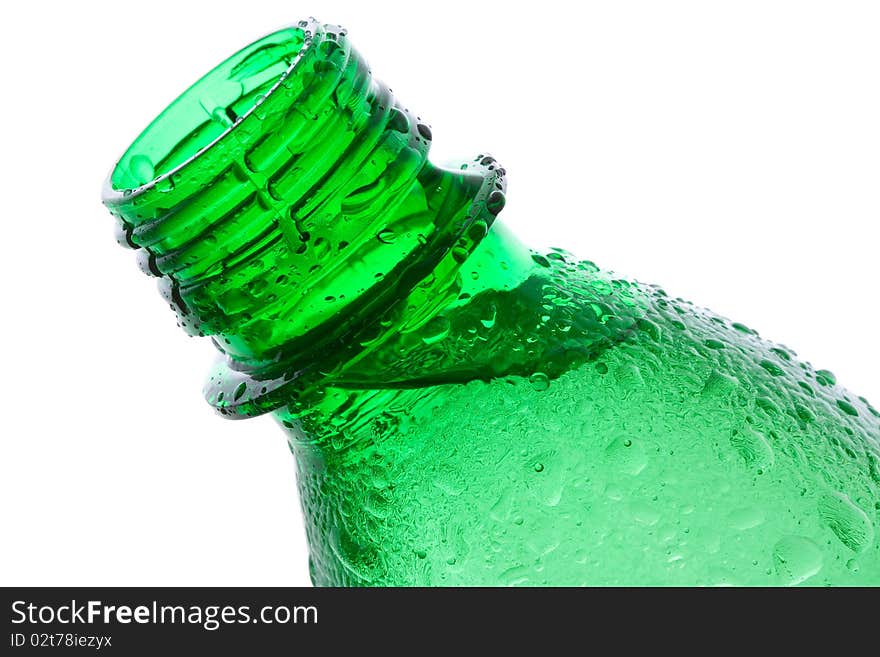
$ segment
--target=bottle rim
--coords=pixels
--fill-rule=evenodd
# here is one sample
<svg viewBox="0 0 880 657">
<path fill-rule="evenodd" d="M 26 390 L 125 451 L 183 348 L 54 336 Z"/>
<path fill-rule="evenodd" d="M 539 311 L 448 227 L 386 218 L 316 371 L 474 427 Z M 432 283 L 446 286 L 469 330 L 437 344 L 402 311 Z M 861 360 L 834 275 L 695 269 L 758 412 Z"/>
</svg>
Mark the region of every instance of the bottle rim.
<svg viewBox="0 0 880 657">
<path fill-rule="evenodd" d="M 174 176 L 192 168 L 220 143 L 224 142 L 250 118 L 258 108 L 276 94 L 285 79 L 291 77 L 302 60 L 315 45 L 315 36 L 323 29 L 316 19 L 310 17 L 295 24 L 282 27 L 259 38 L 240 48 L 201 76 L 168 104 L 138 135 L 129 145 L 118 159 L 105 179 L 102 191 L 102 200 L 105 205 L 112 206 L 126 204 L 149 193 Z M 114 185 L 114 178 L 121 173 L 121 168 L 126 159 L 138 155 L 137 151 L 147 143 L 152 135 L 166 123 L 175 120 L 169 114 L 177 107 L 191 99 L 196 91 L 234 67 L 234 63 L 243 61 L 265 44 L 278 43 L 291 39 L 279 39 L 282 35 L 297 32 L 302 35 L 302 43 L 286 70 L 280 74 L 263 96 L 263 100 L 254 103 L 217 136 L 175 165 L 139 185 Z"/>
</svg>

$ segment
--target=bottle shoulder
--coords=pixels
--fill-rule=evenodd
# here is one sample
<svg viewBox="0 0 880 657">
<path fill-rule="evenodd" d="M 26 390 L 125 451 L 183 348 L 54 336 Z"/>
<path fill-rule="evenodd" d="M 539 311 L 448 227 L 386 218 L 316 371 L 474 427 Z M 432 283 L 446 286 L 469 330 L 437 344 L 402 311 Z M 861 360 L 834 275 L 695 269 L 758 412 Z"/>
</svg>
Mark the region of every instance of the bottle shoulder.
<svg viewBox="0 0 880 657">
<path fill-rule="evenodd" d="M 507 279 L 494 268 L 484 271 L 465 262 L 449 295 L 415 321 L 394 323 L 355 361 L 344 365 L 334 377 L 333 385 L 361 387 L 405 387 L 436 383 L 465 383 L 472 380 L 485 380 L 510 375 L 528 376 L 538 371 L 553 379 L 589 360 L 631 335 L 645 315 L 648 299 L 638 285 L 615 277 L 587 261 L 578 261 L 566 253 L 556 249 L 545 255 L 533 253 Z M 478 283 L 482 276 L 491 279 L 485 284 Z"/>
<path fill-rule="evenodd" d="M 437 382 L 408 380 L 378 386 L 374 380 L 329 383 L 303 406 L 291 405 L 279 418 L 289 430 L 309 508 L 320 508 L 315 524 L 348 531 L 317 557 L 319 576 L 333 583 L 337 573 L 358 582 L 512 584 L 628 583 L 676 585 L 860 584 L 880 581 L 876 544 L 880 453 L 880 416 L 873 407 L 836 384 L 833 375 L 798 359 L 792 350 L 761 338 L 754 330 L 667 295 L 661 288 L 623 281 L 583 263 L 580 275 L 562 279 L 533 272 L 500 299 L 529 309 L 513 316 L 544 311 L 545 294 L 571 301 L 581 319 L 590 303 L 604 304 L 605 312 L 592 312 L 596 322 L 621 326 L 617 341 L 551 377 L 539 371 L 480 379 L 460 376 Z M 461 315 L 434 347 L 458 336 L 456 329 L 481 321 L 475 296 L 456 308 Z M 402 546 L 387 562 L 365 558 L 366 550 L 341 552 L 338 545 L 384 546 L 390 541 Z M 543 344 L 566 348 L 565 333 L 580 345 L 579 327 L 542 336 Z M 450 527 L 447 537 L 467 536 L 467 543 L 427 539 L 424 528 Z M 532 324 L 515 322 L 509 339 L 527 343 L 535 334 Z M 542 569 L 506 568 L 536 554 L 541 555 Z M 499 341 L 471 353 L 500 355 L 512 343 Z M 546 362 L 555 353 L 548 347 L 539 360 Z M 493 328 L 506 329 L 496 312 Z M 485 554 L 498 555 L 499 569 Z"/>
</svg>

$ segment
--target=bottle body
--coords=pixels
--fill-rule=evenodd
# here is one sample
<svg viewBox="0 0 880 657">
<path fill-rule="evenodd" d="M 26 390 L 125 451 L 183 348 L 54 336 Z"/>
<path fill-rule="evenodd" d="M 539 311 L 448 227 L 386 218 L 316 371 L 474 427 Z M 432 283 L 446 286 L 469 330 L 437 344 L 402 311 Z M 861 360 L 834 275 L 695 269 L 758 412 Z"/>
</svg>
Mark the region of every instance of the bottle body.
<svg viewBox="0 0 880 657">
<path fill-rule="evenodd" d="M 137 249 L 143 271 L 158 278 L 161 291 L 190 335 L 211 336 L 222 355 L 205 391 L 215 410 L 231 418 L 273 413 L 285 429 L 296 462 L 316 585 L 713 585 L 880 584 L 880 416 L 868 403 L 837 386 L 832 375 L 800 362 L 789 349 L 764 341 L 750 329 L 668 296 L 663 290 L 616 277 L 561 251 L 531 252 L 494 220 L 505 206 L 505 170 L 486 154 L 452 167 L 435 167 L 428 159 L 432 130 L 376 80 L 341 28 L 309 20 L 256 41 L 207 74 L 164 111 L 124 153 L 105 186 L 104 202 L 119 222 L 119 243 Z"/>
<path fill-rule="evenodd" d="M 880 583 L 880 549 L 877 544 L 880 424 L 876 410 L 837 386 L 831 374 L 800 363 L 790 349 L 763 340 L 751 330 L 644 285 L 623 280 L 565 254 L 540 255 L 518 283 L 489 302 L 490 307 L 443 309 L 448 334 L 422 329 L 424 373 L 411 368 L 409 381 L 398 376 L 395 356 L 376 355 L 390 381 L 341 373 L 280 413 L 297 462 L 300 493 L 308 525 L 312 576 L 317 585 L 867 585 Z M 451 368 L 454 374 L 441 376 L 462 349 L 462 337 L 471 336 L 483 367 L 531 343 L 537 360 L 514 373 L 459 376 L 460 360 Z M 596 345 L 596 326 L 611 327 L 604 343 Z M 468 281 L 474 273 L 466 260 L 459 275 Z M 484 305 L 479 293 L 466 300 L 476 306 Z M 504 313 L 519 314 L 506 326 Z"/>
</svg>

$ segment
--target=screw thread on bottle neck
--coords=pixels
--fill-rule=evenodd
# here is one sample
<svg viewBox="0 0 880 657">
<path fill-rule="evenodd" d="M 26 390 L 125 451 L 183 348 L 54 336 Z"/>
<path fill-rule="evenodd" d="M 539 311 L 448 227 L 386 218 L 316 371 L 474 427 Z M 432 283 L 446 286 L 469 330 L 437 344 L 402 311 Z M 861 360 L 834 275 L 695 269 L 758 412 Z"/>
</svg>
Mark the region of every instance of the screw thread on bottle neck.
<svg viewBox="0 0 880 657">
<path fill-rule="evenodd" d="M 142 270 L 160 278 L 160 289 L 177 313 L 180 325 L 193 335 L 212 335 L 234 370 L 257 370 L 284 358 L 313 353 L 377 317 L 456 249 L 467 253 L 485 232 L 471 229 L 477 221 L 488 225 L 503 205 L 503 172 L 491 161 L 454 171 L 433 166 L 428 159 L 432 131 L 421 120 L 400 105 L 387 87 L 373 79 L 365 60 L 351 47 L 344 29 L 308 20 L 260 39 L 219 65 L 172 103 L 138 138 L 120 160 L 105 185 L 104 202 L 120 222 L 120 243 L 138 249 Z"/>
</svg>

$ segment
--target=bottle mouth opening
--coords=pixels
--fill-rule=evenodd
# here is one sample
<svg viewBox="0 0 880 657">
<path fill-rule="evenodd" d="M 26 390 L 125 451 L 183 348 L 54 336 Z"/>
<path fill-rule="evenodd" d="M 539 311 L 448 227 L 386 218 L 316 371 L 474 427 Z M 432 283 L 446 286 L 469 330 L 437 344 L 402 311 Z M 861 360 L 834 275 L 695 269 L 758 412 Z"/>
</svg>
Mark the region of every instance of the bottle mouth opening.
<svg viewBox="0 0 880 657">
<path fill-rule="evenodd" d="M 298 26 L 281 29 L 252 43 L 228 58 L 197 81 L 165 108 L 157 117 L 134 141 L 115 166 L 109 178 L 106 192 L 111 196 L 114 192 L 129 196 L 153 186 L 186 166 L 222 139 L 263 101 L 291 71 L 309 42 L 307 37 L 315 31 L 311 21 L 301 21 Z"/>
</svg>

